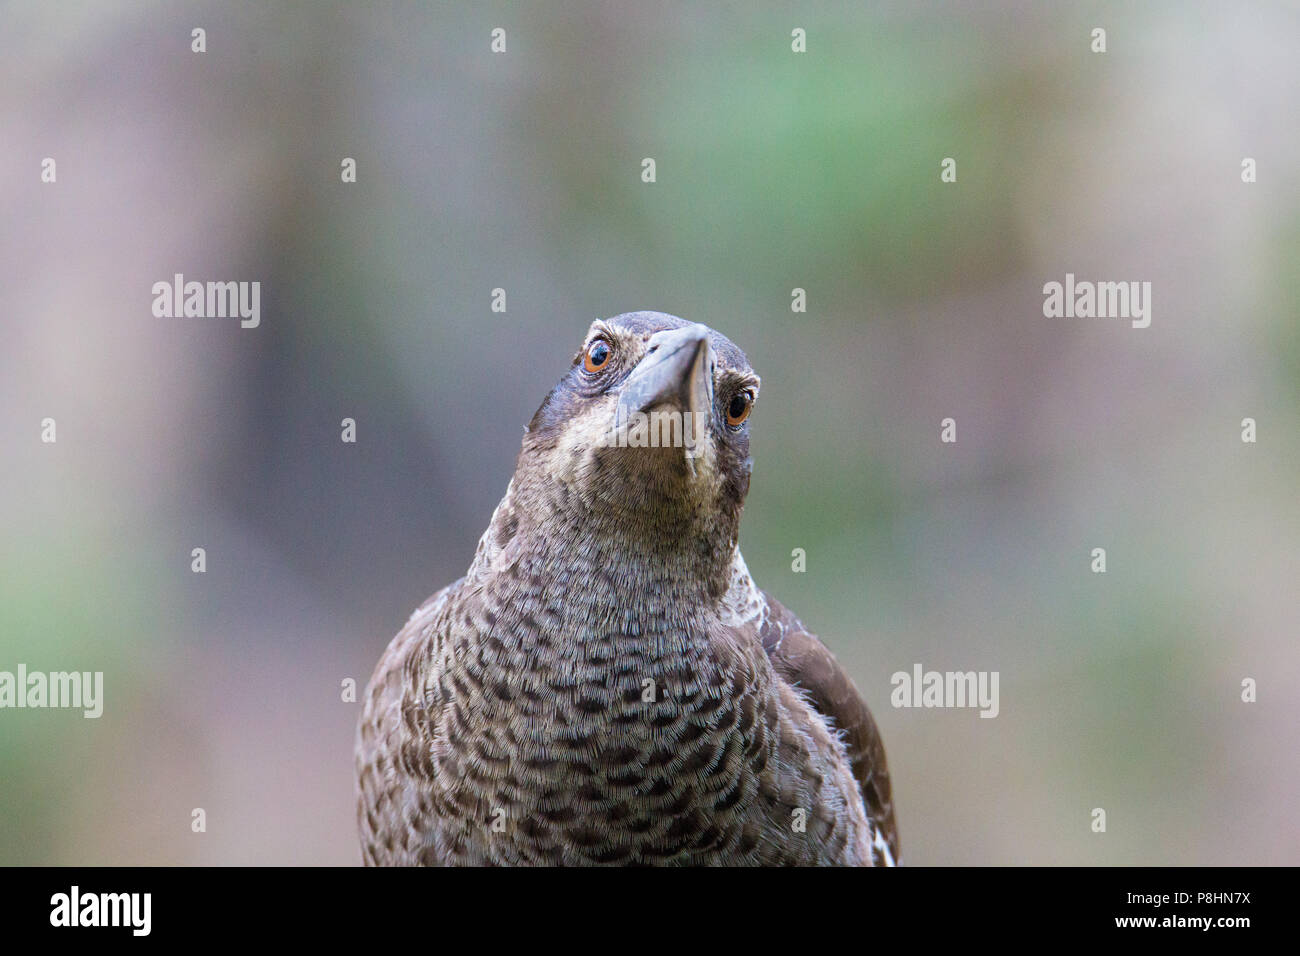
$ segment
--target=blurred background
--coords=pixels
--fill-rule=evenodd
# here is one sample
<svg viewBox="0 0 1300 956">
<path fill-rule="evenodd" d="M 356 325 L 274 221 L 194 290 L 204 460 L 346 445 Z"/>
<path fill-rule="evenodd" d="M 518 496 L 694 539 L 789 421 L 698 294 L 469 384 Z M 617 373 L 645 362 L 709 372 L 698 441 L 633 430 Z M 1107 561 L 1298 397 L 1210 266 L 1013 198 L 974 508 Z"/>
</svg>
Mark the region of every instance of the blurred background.
<svg viewBox="0 0 1300 956">
<path fill-rule="evenodd" d="M 427 595 L 461 575 L 512 472 L 523 426 L 567 365 L 591 319 L 642 308 L 710 323 L 745 349 L 764 382 L 751 433 L 756 467 L 740 543 L 754 576 L 817 631 L 850 669 L 883 728 L 909 864 L 1300 864 L 1300 267 L 1300 12 L 1293 3 L 940 4 L 661 4 L 629 3 L 11 3 L 0 9 L 0 670 L 103 670 L 105 713 L 0 710 L 0 864 L 356 864 L 351 752 L 358 705 L 340 700 L 343 679 L 363 686 L 386 643 Z M 999 671 L 1001 714 L 891 708 L 890 674 L 925 669 Z M 261 323 L 153 316 L 151 286 L 180 272 L 192 280 L 261 281 Z M 1152 321 L 1044 318 L 1042 285 L 1065 277 L 1153 283 Z M 1107 548 L 1107 574 L 1090 572 L 1092 548 Z M 942 158 L 957 159 L 957 183 L 940 183 Z M 1259 442 L 1241 442 L 1242 418 L 1257 419 Z M 1259 681 L 1258 703 L 1240 701 L 1243 678 Z M 957 444 L 939 442 L 944 417 L 957 420 Z M 1107 53 L 1090 51 L 1092 28 L 1107 29 Z M 1107 810 L 1107 833 L 1090 832 L 1092 808 Z M 1241 182 L 1242 158 L 1257 160 L 1258 183 Z M 356 158 L 357 183 L 341 183 L 342 158 Z M 41 183 L 42 158 L 57 160 L 57 183 Z M 207 573 L 191 572 L 192 548 L 207 549 Z M 807 573 L 791 573 L 791 549 L 806 549 Z M 356 444 L 340 441 L 342 418 L 357 420 Z M 43 418 L 57 420 L 57 443 L 40 442 Z M 793 28 L 807 30 L 807 54 L 791 52 Z M 807 290 L 807 313 L 791 312 L 793 288 Z M 495 27 L 506 30 L 507 53 L 489 52 Z M 655 158 L 657 182 L 641 182 L 642 158 Z M 206 29 L 206 53 L 191 52 L 193 28 Z M 507 312 L 492 312 L 492 289 L 506 289 Z"/>
</svg>

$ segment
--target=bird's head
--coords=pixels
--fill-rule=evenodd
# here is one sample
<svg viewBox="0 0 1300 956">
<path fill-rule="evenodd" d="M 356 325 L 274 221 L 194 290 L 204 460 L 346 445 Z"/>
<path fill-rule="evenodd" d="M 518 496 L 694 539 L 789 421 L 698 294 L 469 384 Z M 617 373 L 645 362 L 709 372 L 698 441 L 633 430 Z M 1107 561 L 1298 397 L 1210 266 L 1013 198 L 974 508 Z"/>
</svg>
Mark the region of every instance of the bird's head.
<svg viewBox="0 0 1300 956">
<path fill-rule="evenodd" d="M 732 547 L 750 475 L 749 420 L 761 383 L 742 351 L 725 337 L 703 325 L 657 312 L 635 312 L 592 323 L 566 374 L 547 397 L 530 422 L 515 480 L 550 484 L 566 500 L 575 495 L 583 508 L 674 534 L 702 523 L 725 535 Z"/>
</svg>

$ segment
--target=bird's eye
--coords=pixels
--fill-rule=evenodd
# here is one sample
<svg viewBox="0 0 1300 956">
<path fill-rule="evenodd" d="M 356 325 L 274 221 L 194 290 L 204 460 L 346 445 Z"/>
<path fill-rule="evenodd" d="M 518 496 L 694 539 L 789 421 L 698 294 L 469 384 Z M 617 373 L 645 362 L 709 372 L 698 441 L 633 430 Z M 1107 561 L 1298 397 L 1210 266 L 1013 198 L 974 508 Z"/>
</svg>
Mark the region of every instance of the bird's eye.
<svg viewBox="0 0 1300 956">
<path fill-rule="evenodd" d="M 749 416 L 753 403 L 753 393 L 745 389 L 733 396 L 727 408 L 726 419 L 728 425 L 734 427 L 741 425 Z"/>
<path fill-rule="evenodd" d="M 589 372 L 594 373 L 599 371 L 607 366 L 612 356 L 612 349 L 603 339 L 597 339 L 587 349 L 584 359 L 584 368 Z"/>
</svg>

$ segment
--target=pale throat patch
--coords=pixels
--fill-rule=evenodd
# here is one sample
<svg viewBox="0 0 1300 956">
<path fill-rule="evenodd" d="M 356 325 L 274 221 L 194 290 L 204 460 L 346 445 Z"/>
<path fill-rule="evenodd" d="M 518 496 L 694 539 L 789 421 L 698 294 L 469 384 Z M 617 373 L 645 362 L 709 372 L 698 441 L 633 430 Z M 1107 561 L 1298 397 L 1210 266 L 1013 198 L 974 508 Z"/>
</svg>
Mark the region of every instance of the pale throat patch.
<svg viewBox="0 0 1300 956">
<path fill-rule="evenodd" d="M 760 626 L 766 621 L 769 610 L 766 600 L 749 573 L 747 566 L 738 547 L 734 550 L 729 587 L 721 602 L 721 616 L 724 623 L 730 626 L 743 626 L 750 623 Z"/>
<path fill-rule="evenodd" d="M 716 448 L 706 418 L 694 416 L 671 423 L 674 427 L 666 427 L 662 420 L 650 415 L 628 422 L 618 421 L 616 396 L 610 395 L 606 399 L 592 406 L 579 418 L 569 421 L 563 429 L 556 446 L 557 473 L 552 476 L 571 482 L 576 482 L 580 470 L 588 468 L 597 450 L 610 447 L 623 449 L 630 455 L 644 450 L 648 453 L 671 443 L 662 440 L 667 436 L 672 436 L 672 444 L 681 446 L 683 456 L 691 467 L 691 474 L 697 478 L 711 478 L 716 472 Z M 686 430 L 689 426 L 691 430 L 689 441 Z"/>
</svg>

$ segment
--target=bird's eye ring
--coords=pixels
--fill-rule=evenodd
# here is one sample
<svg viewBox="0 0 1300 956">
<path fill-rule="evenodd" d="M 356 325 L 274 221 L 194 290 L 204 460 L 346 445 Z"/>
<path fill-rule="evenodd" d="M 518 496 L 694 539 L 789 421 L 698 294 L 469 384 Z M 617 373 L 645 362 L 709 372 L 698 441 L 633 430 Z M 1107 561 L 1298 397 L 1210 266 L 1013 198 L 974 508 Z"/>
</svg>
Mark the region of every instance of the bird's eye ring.
<svg viewBox="0 0 1300 956">
<path fill-rule="evenodd" d="M 584 358 L 584 367 L 588 373 L 597 373 L 606 367 L 612 357 L 613 351 L 609 344 L 604 339 L 595 339 L 587 349 Z"/>
<path fill-rule="evenodd" d="M 726 412 L 726 420 L 728 425 L 732 427 L 739 427 L 749 417 L 753 404 L 753 393 L 748 390 L 742 390 L 734 395 L 729 402 Z"/>
</svg>

